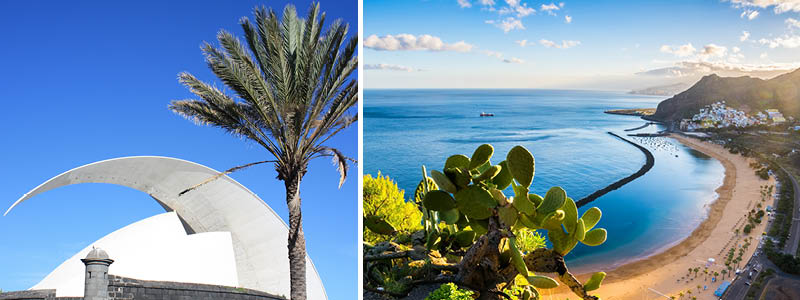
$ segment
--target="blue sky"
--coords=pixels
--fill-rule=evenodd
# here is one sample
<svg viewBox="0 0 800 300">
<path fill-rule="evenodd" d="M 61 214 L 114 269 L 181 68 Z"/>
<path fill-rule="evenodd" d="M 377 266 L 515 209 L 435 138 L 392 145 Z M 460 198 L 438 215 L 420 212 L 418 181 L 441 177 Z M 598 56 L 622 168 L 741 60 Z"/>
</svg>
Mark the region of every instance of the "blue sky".
<svg viewBox="0 0 800 300">
<path fill-rule="evenodd" d="M 222 170 L 245 163 L 269 159 L 266 151 L 214 128 L 197 126 L 166 109 L 170 100 L 192 98 L 190 92 L 176 81 L 178 72 L 188 71 L 205 81 L 218 82 L 206 66 L 199 47 L 203 41 L 216 42 L 216 33 L 222 28 L 242 36 L 238 21 L 243 15 L 252 18 L 252 9 L 257 5 L 267 5 L 281 12 L 286 1 L 211 1 L 83 2 L 1 1 L 0 6 L 0 25 L 3 35 L 0 65 L 0 96 L 3 106 L 0 155 L 0 205 L 3 211 L 22 195 L 51 177 L 78 166 L 105 159 L 135 155 L 157 155 L 181 158 Z M 6 217 L 0 217 L 0 290 L 20 290 L 30 288 L 63 261 L 102 236 L 136 221 L 163 212 L 162 208 L 146 194 L 123 187 L 99 184 L 83 184 L 56 189 L 24 202 Z M 313 161 L 302 185 L 304 225 L 308 251 L 321 275 L 330 299 L 353 299 L 357 297 L 357 165 L 351 168 L 350 176 L 342 188 L 338 189 L 338 173 L 329 158 Z M 232 174 L 233 178 L 259 195 L 286 221 L 287 215 L 283 186 L 270 166 L 262 165 Z M 320 6 L 328 15 L 328 24 L 337 17 L 351 24 L 350 36 L 357 34 L 357 1 L 326 1 Z M 357 127 L 353 126 L 328 143 L 357 158 Z M 295 1 L 300 13 L 305 16 L 309 1 Z"/>
<path fill-rule="evenodd" d="M 561 88 L 613 90 L 638 88 L 669 83 L 694 81 L 704 74 L 715 73 L 725 76 L 745 75 L 770 77 L 800 66 L 800 2 L 793 0 L 745 0 L 593 1 L 467 0 L 429 1 L 388 1 L 364 0 L 364 55 L 366 88 Z"/>
</svg>

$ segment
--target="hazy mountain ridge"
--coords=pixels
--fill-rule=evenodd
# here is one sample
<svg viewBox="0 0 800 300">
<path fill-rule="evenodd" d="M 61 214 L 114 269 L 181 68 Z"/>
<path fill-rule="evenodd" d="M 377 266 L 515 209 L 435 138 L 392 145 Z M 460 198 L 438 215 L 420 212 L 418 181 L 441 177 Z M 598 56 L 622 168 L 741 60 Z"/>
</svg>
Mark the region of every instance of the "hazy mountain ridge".
<svg viewBox="0 0 800 300">
<path fill-rule="evenodd" d="M 662 96 L 672 96 L 677 94 L 689 88 L 692 84 L 689 82 L 681 82 L 672 84 L 656 86 L 639 89 L 629 91 L 629 94 L 647 95 Z"/>
<path fill-rule="evenodd" d="M 777 108 L 787 116 L 792 116 L 796 118 L 800 116 L 800 69 L 766 80 L 747 76 L 735 77 L 721 77 L 714 74 L 705 76 L 689 89 L 659 103 L 656 112 L 651 118 L 663 121 L 672 121 L 690 117 L 695 114 L 703 107 L 718 101 L 724 100 L 728 106 L 748 112 L 757 111 L 773 108 Z"/>
</svg>

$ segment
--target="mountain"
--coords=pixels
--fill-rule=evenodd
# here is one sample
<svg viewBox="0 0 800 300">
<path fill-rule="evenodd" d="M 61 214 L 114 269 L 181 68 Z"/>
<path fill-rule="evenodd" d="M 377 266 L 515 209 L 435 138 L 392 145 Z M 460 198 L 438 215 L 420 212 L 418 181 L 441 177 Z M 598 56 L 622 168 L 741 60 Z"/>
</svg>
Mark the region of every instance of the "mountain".
<svg viewBox="0 0 800 300">
<path fill-rule="evenodd" d="M 651 118 L 661 121 L 673 121 L 690 117 L 699 112 L 700 109 L 715 102 L 724 100 L 728 106 L 747 112 L 760 111 L 771 108 L 777 108 L 786 116 L 800 117 L 800 69 L 766 80 L 747 76 L 737 77 L 720 77 L 715 74 L 705 76 L 689 89 L 659 103 L 656 112 Z"/>
<path fill-rule="evenodd" d="M 680 82 L 678 83 L 651 87 L 635 90 L 630 91 L 629 94 L 649 95 L 662 96 L 672 96 L 681 92 L 685 90 L 691 86 L 691 83 L 687 82 Z"/>
</svg>

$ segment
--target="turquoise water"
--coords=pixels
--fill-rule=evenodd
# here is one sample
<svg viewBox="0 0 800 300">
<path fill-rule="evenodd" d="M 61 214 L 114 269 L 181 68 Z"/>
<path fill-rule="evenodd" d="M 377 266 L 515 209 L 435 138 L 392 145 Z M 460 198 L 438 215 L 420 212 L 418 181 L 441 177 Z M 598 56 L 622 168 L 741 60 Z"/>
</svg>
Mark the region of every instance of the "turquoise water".
<svg viewBox="0 0 800 300">
<path fill-rule="evenodd" d="M 562 186 L 573 199 L 577 200 L 638 170 L 645 161 L 645 156 L 636 148 L 606 133 L 611 131 L 623 136 L 630 133 L 653 132 L 661 129 L 656 125 L 632 132 L 623 130 L 641 126 L 646 122 L 637 117 L 603 114 L 606 109 L 653 107 L 664 98 L 611 92 L 556 90 L 364 90 L 364 174 L 375 174 L 379 171 L 395 180 L 410 195 L 421 178 L 421 164 L 429 169 L 441 169 L 446 158 L 454 153 L 470 156 L 478 145 L 490 142 L 495 148 L 497 164 L 514 145 L 524 145 L 536 158 L 536 172 L 532 187 L 533 191 L 542 195 L 552 186 Z M 629 137 L 634 141 L 650 149 L 655 157 L 655 165 L 648 173 L 619 189 L 609 193 L 580 209 L 580 213 L 592 206 L 598 206 L 604 213 L 599 225 L 609 230 L 608 242 L 596 248 L 580 245 L 565 257 L 573 270 L 607 270 L 631 260 L 651 255 L 682 240 L 705 218 L 708 206 L 716 197 L 715 189 L 722 184 L 724 169 L 718 161 L 686 147 L 671 139 L 662 137 Z M 493 112 L 495 117 L 478 117 L 481 112 Z"/>
</svg>

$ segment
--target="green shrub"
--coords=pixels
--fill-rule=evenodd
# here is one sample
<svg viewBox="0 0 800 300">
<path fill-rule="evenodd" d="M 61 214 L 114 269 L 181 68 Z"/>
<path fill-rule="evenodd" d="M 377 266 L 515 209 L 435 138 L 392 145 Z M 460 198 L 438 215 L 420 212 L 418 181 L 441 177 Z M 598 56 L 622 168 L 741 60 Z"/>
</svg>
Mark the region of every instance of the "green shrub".
<svg viewBox="0 0 800 300">
<path fill-rule="evenodd" d="M 399 189 L 396 183 L 387 176 L 382 176 L 380 171 L 375 179 L 369 174 L 363 176 L 363 212 L 365 218 L 374 217 L 379 217 L 391 224 L 393 228 L 399 232 L 410 233 L 422 229 L 421 222 L 421 213 L 415 204 L 404 201 L 404 191 Z M 364 242 L 372 244 L 392 239 L 392 235 L 382 235 L 369 230 L 364 230 Z"/>
<path fill-rule="evenodd" d="M 430 293 L 424 300 L 472 300 L 473 292 L 468 290 L 460 289 L 453 283 L 441 284 L 440 288 Z"/>
</svg>

